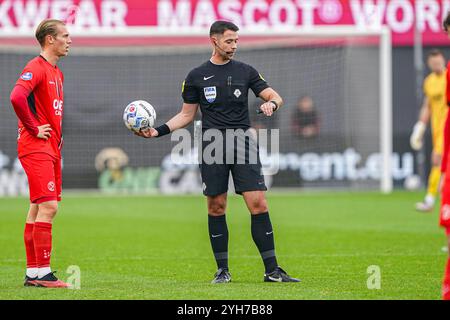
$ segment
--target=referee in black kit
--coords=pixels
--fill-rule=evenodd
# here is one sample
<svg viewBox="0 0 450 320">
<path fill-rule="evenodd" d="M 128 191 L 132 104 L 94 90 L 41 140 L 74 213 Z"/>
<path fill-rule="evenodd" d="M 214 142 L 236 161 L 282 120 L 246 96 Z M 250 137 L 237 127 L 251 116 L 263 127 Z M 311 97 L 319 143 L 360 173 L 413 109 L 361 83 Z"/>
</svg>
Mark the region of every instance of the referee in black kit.
<svg viewBox="0 0 450 320">
<path fill-rule="evenodd" d="M 241 132 L 250 128 L 248 104 L 248 89 L 265 101 L 260 107 L 260 112 L 269 117 L 282 106 L 283 101 L 279 94 L 272 89 L 263 78 L 252 66 L 232 59 L 237 49 L 239 28 L 234 23 L 223 21 L 215 21 L 210 28 L 210 40 L 213 47 L 212 58 L 190 72 L 183 84 L 182 95 L 184 102 L 181 111 L 166 123 L 161 126 L 141 132 L 137 135 L 148 138 L 164 136 L 177 129 L 185 127 L 193 121 L 199 105 L 202 113 L 202 131 L 204 140 L 208 130 L 222 133 L 223 142 L 217 153 L 217 149 L 213 157 L 220 160 L 213 162 L 203 159 L 200 163 L 204 194 L 207 198 L 209 234 L 212 247 L 218 268 L 212 283 L 226 283 L 231 281 L 231 275 L 228 268 L 228 230 L 225 216 L 229 176 L 231 171 L 236 192 L 242 195 L 251 214 L 251 232 L 254 241 L 259 250 L 265 266 L 264 282 L 299 282 L 300 280 L 291 277 L 279 266 L 276 259 L 273 232 L 265 196 L 266 188 L 256 144 L 251 142 L 247 135 L 232 135 L 231 151 L 230 144 L 225 141 L 231 128 Z M 240 161 L 242 157 L 251 158 L 252 151 L 256 156 L 254 161 Z M 203 152 L 209 144 L 202 143 Z M 237 152 L 233 146 L 238 145 Z"/>
</svg>

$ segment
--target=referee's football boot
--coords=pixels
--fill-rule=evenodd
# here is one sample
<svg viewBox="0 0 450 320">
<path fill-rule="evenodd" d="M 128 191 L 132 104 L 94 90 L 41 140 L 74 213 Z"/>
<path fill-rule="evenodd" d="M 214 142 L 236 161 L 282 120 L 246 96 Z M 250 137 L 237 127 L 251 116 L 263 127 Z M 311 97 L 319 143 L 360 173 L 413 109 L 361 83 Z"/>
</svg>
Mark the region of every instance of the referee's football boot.
<svg viewBox="0 0 450 320">
<path fill-rule="evenodd" d="M 292 277 L 287 274 L 281 267 L 277 266 L 275 270 L 272 272 L 264 275 L 264 282 L 300 282 L 300 280 Z"/>
<path fill-rule="evenodd" d="M 24 286 L 29 287 L 29 286 L 32 287 L 37 286 L 36 280 L 39 278 L 36 277 L 32 278 L 26 275 L 24 281 Z"/>
<path fill-rule="evenodd" d="M 214 277 L 214 278 L 211 283 L 213 284 L 222 283 L 226 283 L 231 282 L 231 275 L 228 270 L 229 269 L 225 269 L 219 268 Z"/>
</svg>

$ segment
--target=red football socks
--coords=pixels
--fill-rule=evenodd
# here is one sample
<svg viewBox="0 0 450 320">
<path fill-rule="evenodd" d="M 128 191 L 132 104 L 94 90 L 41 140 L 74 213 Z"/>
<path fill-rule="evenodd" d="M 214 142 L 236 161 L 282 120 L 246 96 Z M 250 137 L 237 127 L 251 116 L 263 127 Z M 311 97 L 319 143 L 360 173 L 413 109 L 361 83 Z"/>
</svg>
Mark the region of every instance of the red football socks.
<svg viewBox="0 0 450 320">
<path fill-rule="evenodd" d="M 24 236 L 24 241 L 25 245 L 26 253 L 27 268 L 37 268 L 37 264 L 36 260 L 34 244 L 33 237 L 34 224 L 30 223 L 26 223 L 25 225 Z"/>
<path fill-rule="evenodd" d="M 39 268 L 50 267 L 50 260 L 52 245 L 52 223 L 36 222 L 34 226 L 33 235 L 34 244 L 37 266 Z"/>
<path fill-rule="evenodd" d="M 442 299 L 445 300 L 450 300 L 450 256 L 447 260 L 446 268 L 445 270 L 442 288 Z M 447 227 L 446 230 L 446 234 L 448 239 L 450 239 L 450 227 Z M 450 119 L 450 114 L 449 117 Z"/>
<path fill-rule="evenodd" d="M 445 300 L 450 300 L 450 258 L 448 258 L 447 261 L 446 268 L 444 276 L 442 291 L 442 299 Z"/>
</svg>

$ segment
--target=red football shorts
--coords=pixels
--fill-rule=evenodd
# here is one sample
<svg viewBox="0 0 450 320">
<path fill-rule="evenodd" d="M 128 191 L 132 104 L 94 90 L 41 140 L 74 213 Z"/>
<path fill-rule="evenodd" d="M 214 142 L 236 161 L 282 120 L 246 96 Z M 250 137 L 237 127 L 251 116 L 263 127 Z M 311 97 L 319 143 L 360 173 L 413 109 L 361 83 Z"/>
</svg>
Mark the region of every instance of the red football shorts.
<svg viewBox="0 0 450 320">
<path fill-rule="evenodd" d="M 28 179 L 31 203 L 38 204 L 49 201 L 61 201 L 62 183 L 61 160 L 44 153 L 32 153 L 20 158 L 20 161 L 24 169 Z"/>
</svg>

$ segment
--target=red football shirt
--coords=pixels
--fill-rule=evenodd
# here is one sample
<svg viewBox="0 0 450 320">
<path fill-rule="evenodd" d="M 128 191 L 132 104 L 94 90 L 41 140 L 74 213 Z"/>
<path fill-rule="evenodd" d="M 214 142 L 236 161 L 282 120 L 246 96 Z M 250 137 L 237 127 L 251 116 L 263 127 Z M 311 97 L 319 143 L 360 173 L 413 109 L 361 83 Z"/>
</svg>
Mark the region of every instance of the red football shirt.
<svg viewBox="0 0 450 320">
<path fill-rule="evenodd" d="M 447 81 L 446 86 L 446 91 L 447 103 L 449 107 L 450 105 L 450 60 L 447 65 L 447 72 L 446 77 Z"/>
<path fill-rule="evenodd" d="M 21 157 L 31 153 L 40 152 L 46 153 L 58 158 L 61 157 L 61 149 L 63 141 L 62 136 L 63 103 L 64 99 L 63 90 L 63 74 L 57 66 L 53 66 L 40 55 L 28 62 L 16 84 L 22 86 L 31 92 L 28 98 L 28 104 L 34 114 L 39 125 L 50 124 L 52 129 L 51 136 L 48 140 L 39 139 L 28 132 L 19 119 L 18 152 L 18 156 Z"/>
<path fill-rule="evenodd" d="M 450 150 L 450 111 L 447 115 L 447 118 L 445 123 L 444 134 L 444 145 L 443 156 L 441 166 L 441 172 L 446 172 L 446 170 L 448 166 L 447 162 L 449 161 L 449 156 L 448 154 Z M 450 108 L 450 62 L 448 62 L 447 69 L 447 73 L 446 77 L 447 79 L 446 90 L 447 104 Z"/>
</svg>

